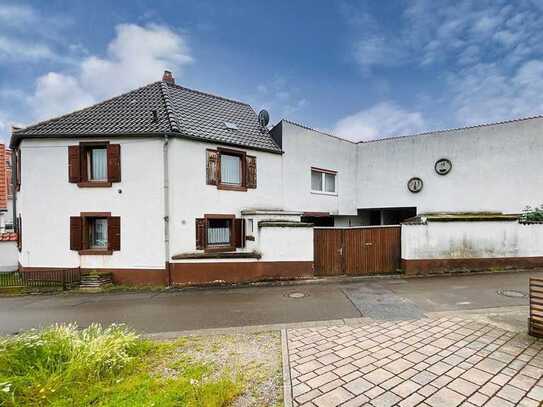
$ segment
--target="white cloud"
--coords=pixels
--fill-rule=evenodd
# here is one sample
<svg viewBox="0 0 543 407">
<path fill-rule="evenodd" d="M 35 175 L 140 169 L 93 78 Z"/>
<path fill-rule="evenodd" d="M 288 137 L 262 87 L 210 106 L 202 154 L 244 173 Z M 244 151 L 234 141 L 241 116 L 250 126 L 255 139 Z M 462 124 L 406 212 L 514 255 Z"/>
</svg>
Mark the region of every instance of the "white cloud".
<svg viewBox="0 0 543 407">
<path fill-rule="evenodd" d="M 497 64 L 479 64 L 450 76 L 449 83 L 453 98 L 453 107 L 456 111 L 457 120 L 462 125 L 472 125 L 542 114 L 543 110 L 543 60 L 532 60 L 524 63 L 510 76 Z"/>
<path fill-rule="evenodd" d="M 86 59 L 81 66 L 81 82 L 83 87 L 90 90 L 96 97 L 104 97 L 113 95 L 159 79 L 162 71 L 168 68 L 176 70 L 175 75 L 181 75 L 180 68 L 192 61 L 185 39 L 167 27 L 155 25 L 144 27 L 132 24 L 124 24 L 116 27 L 116 38 L 108 45 L 108 58 L 103 58 L 92 56 Z"/>
<path fill-rule="evenodd" d="M 29 99 L 30 104 L 34 110 L 34 115 L 38 118 L 48 118 L 53 117 L 65 112 L 80 109 L 93 103 L 94 97 L 81 88 L 76 78 L 58 73 L 51 72 L 37 79 L 35 92 Z"/>
<path fill-rule="evenodd" d="M 54 50 L 57 45 L 66 43 L 67 37 L 61 32 L 72 22 L 69 18 L 53 15 L 44 16 L 28 5 L 0 3 L 0 61 L 5 64 L 23 62 L 38 62 L 45 60 L 60 62 L 71 62 L 67 56 L 62 57 Z"/>
<path fill-rule="evenodd" d="M 35 61 L 45 59 L 55 59 L 56 57 L 55 53 L 45 44 L 20 41 L 16 39 L 2 36 L 0 36 L 0 60 L 13 62 L 18 61 L 24 61 L 28 60 Z"/>
<path fill-rule="evenodd" d="M 29 103 L 33 107 L 36 119 L 44 119 L 74 110 L 104 99 L 160 79 L 163 71 L 170 68 L 177 77 L 181 75 L 183 66 L 192 61 L 185 39 L 177 33 L 165 26 L 151 25 L 144 27 L 132 24 L 123 24 L 116 27 L 116 36 L 108 46 L 106 58 L 93 55 L 83 59 L 76 68 L 75 73 L 70 74 L 51 72 L 37 79 L 35 93 L 29 97 Z"/>
<path fill-rule="evenodd" d="M 382 102 L 370 108 L 357 112 L 338 121 L 333 132 L 334 135 L 353 141 L 367 141 L 371 140 L 412 134 L 420 132 L 425 129 L 425 121 L 421 113 L 417 112 L 408 112 L 392 102 Z"/>
<path fill-rule="evenodd" d="M 391 66 L 403 64 L 407 56 L 404 47 L 397 43 L 402 41 L 401 40 L 393 42 L 392 40 L 377 36 L 364 39 L 355 44 L 354 51 L 354 56 L 359 65 L 363 68 L 364 72 L 368 72 L 374 66 Z"/>
</svg>

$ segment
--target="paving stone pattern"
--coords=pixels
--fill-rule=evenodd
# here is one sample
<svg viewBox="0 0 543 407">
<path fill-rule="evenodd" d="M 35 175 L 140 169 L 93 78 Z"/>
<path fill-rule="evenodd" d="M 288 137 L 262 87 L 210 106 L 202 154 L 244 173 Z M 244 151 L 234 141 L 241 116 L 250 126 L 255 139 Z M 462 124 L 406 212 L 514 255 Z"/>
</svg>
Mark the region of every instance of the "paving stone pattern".
<svg viewBox="0 0 543 407">
<path fill-rule="evenodd" d="M 537 407 L 543 399 L 543 342 L 524 335 L 503 330 L 496 327 L 458 318 L 424 319 L 409 321 L 369 321 L 361 325 L 292 329 L 287 331 L 294 405 L 307 407 L 360 406 L 386 407 L 391 406 L 434 406 L 439 407 L 460 406 L 516 406 Z"/>
</svg>

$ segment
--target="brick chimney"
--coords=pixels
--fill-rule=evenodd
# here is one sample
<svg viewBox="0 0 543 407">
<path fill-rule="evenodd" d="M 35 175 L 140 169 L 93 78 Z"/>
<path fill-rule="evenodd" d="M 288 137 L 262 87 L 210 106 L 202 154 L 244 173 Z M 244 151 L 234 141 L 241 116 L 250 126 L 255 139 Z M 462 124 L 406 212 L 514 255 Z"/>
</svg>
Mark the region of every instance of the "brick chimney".
<svg viewBox="0 0 543 407">
<path fill-rule="evenodd" d="M 169 84 L 175 84 L 175 79 L 173 76 L 171 71 L 167 70 L 165 70 L 162 79 L 162 81 L 164 81 Z"/>
</svg>

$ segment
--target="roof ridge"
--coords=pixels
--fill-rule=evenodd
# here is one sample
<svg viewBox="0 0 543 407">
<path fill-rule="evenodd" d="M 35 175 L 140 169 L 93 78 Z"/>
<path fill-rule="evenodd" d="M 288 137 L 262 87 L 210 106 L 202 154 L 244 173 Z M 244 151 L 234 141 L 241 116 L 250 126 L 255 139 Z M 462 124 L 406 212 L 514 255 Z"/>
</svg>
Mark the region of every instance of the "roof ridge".
<svg viewBox="0 0 543 407">
<path fill-rule="evenodd" d="M 230 102 L 242 105 L 251 107 L 252 108 L 250 104 L 232 99 L 221 96 L 206 92 L 185 87 L 177 84 L 167 83 L 167 86 L 175 87 L 181 89 L 191 92 L 203 95 Z"/>
<path fill-rule="evenodd" d="M 376 139 L 364 141 L 359 141 L 355 144 L 360 144 L 376 142 L 390 140 L 394 140 L 413 137 L 431 135 L 439 133 L 443 133 L 470 129 L 479 128 L 512 123 L 530 120 L 535 119 L 542 119 L 543 115 L 534 115 L 536 116 L 531 116 L 512 119 L 489 123 L 485 123 L 468 126 L 437 130 L 429 131 L 418 133 L 391 137 L 387 137 Z"/>
<path fill-rule="evenodd" d="M 167 83 L 164 81 L 160 81 L 160 87 L 165 107 L 166 113 L 170 127 L 172 132 L 181 132 L 181 130 L 174 113 Z"/>
<path fill-rule="evenodd" d="M 107 99 L 83 108 L 76 110 L 45 120 L 35 123 L 29 126 L 18 129 L 12 132 L 15 134 L 19 132 L 23 133 L 30 129 L 52 122 L 56 121 L 61 119 L 84 111 L 102 105 L 111 101 L 118 98 L 124 97 L 132 93 L 138 92 L 143 89 L 160 83 L 162 81 L 157 81 L 142 86 L 137 88 L 113 97 Z"/>
</svg>

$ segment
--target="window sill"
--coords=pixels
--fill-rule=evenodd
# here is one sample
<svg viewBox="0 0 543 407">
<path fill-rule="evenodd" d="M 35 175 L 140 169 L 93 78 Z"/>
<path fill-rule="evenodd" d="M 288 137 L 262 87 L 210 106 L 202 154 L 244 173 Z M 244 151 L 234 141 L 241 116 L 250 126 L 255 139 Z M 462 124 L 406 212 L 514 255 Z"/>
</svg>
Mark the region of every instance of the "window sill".
<svg viewBox="0 0 543 407">
<path fill-rule="evenodd" d="M 86 182 L 81 182 L 77 183 L 78 187 L 83 188 L 89 188 L 96 187 L 100 188 L 111 187 L 112 183 L 108 181 L 84 181 Z"/>
<path fill-rule="evenodd" d="M 229 259 L 233 258 L 237 259 L 242 258 L 240 259 L 247 258 L 260 259 L 261 255 L 256 252 L 222 252 L 208 253 L 210 252 L 198 253 L 193 252 L 191 253 L 183 253 L 172 256 L 172 260 L 195 259 Z"/>
<path fill-rule="evenodd" d="M 113 253 L 113 251 L 112 250 L 102 249 L 83 249 L 85 250 L 80 250 L 77 252 L 81 255 L 112 255 Z"/>
<path fill-rule="evenodd" d="M 334 196 L 338 196 L 338 193 L 336 192 L 332 192 L 316 191 L 312 190 L 311 193 L 311 194 L 320 195 Z"/>
<path fill-rule="evenodd" d="M 218 246 L 214 247 L 208 247 L 203 250 L 207 253 L 211 253 L 230 252 L 234 252 L 236 251 L 236 247 L 234 246 Z"/>
<path fill-rule="evenodd" d="M 246 192 L 247 190 L 247 188 L 243 186 L 237 185 L 233 185 L 219 184 L 217 187 L 217 189 L 222 190 L 241 191 Z"/>
</svg>

